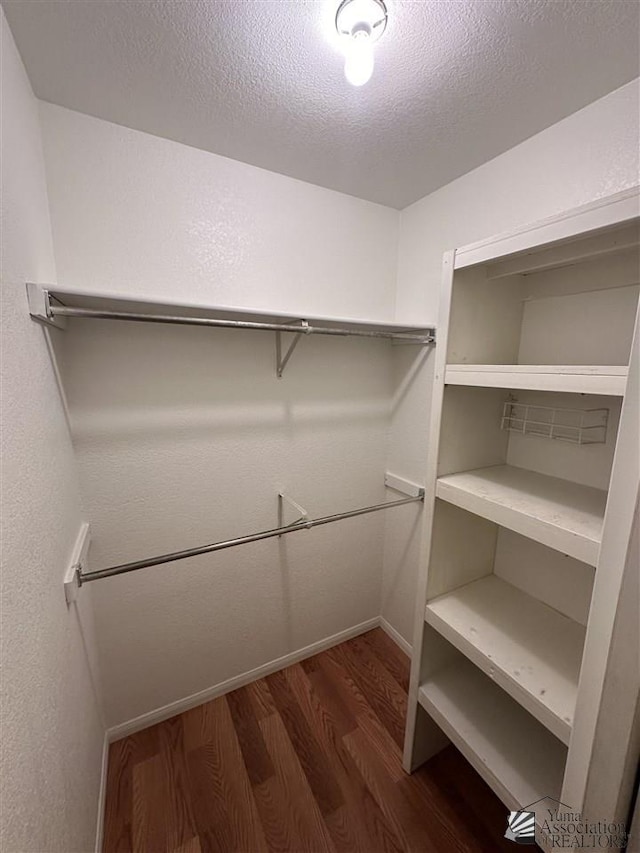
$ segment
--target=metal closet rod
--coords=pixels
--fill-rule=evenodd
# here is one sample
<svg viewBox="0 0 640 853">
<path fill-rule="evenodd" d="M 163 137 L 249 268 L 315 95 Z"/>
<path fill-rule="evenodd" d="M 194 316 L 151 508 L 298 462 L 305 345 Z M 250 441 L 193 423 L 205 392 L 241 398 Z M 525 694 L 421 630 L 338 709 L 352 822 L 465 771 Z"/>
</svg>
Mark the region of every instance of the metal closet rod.
<svg viewBox="0 0 640 853">
<path fill-rule="evenodd" d="M 418 496 L 387 502 L 350 511 L 331 515 L 319 518 L 300 521 L 293 524 L 199 547 L 184 550 L 85 573 L 79 567 L 76 574 L 79 585 L 89 582 L 137 570 L 229 548 L 261 540 L 275 537 L 358 516 L 397 506 L 423 501 L 425 491 L 421 489 Z"/>
<path fill-rule="evenodd" d="M 369 330 L 345 329 L 309 325 L 303 321 L 296 325 L 292 323 L 283 324 L 182 316 L 178 315 L 152 314 L 71 307 L 49 303 L 48 312 L 51 317 L 70 317 L 90 319 L 110 319 L 126 321 L 189 325 L 283 332 L 340 336 L 352 336 L 372 338 L 394 339 L 408 342 L 425 344 L 434 342 L 435 338 L 431 328 L 423 334 Z"/>
</svg>

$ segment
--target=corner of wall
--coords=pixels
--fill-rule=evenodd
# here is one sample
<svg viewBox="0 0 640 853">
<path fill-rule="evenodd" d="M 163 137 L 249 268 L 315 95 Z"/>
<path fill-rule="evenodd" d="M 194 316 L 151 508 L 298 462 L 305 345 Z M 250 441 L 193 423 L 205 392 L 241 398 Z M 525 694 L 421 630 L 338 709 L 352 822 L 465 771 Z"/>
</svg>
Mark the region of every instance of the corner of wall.
<svg viewBox="0 0 640 853">
<path fill-rule="evenodd" d="M 63 599 L 62 577 L 81 518 L 78 484 L 70 440 L 43 331 L 29 319 L 25 290 L 26 281 L 55 281 L 56 274 L 36 101 L 6 20 L 0 10 L 2 37 L 2 324 L 2 497 L 3 559 L 2 576 L 3 682 L 8 688 L 3 698 L 3 748 L 0 770 L 3 810 L 0 847 L 7 850 L 87 850 L 94 846 L 103 728 L 97 707 L 79 625 Z"/>
</svg>

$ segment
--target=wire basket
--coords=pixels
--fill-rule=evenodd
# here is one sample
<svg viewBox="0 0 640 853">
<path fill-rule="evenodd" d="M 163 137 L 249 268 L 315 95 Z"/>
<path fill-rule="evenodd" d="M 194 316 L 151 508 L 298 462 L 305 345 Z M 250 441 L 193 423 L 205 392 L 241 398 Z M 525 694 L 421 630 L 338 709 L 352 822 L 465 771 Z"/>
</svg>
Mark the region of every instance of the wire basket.
<svg viewBox="0 0 640 853">
<path fill-rule="evenodd" d="M 609 412 L 608 408 L 592 409 L 574 409 L 549 407 L 512 402 L 504 403 L 501 425 L 503 430 L 579 444 L 600 444 L 605 443 Z"/>
</svg>

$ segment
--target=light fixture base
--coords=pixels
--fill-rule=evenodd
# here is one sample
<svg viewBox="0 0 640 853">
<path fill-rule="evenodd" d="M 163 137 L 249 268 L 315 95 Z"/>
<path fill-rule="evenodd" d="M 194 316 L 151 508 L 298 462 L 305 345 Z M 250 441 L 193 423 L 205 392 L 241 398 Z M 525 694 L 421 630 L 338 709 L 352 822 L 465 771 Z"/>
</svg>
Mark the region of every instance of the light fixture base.
<svg viewBox="0 0 640 853">
<path fill-rule="evenodd" d="M 359 33 L 366 33 L 371 43 L 378 41 L 386 29 L 388 15 L 386 6 L 383 0 L 342 0 L 336 12 L 335 27 L 340 36 L 353 38 Z"/>
</svg>

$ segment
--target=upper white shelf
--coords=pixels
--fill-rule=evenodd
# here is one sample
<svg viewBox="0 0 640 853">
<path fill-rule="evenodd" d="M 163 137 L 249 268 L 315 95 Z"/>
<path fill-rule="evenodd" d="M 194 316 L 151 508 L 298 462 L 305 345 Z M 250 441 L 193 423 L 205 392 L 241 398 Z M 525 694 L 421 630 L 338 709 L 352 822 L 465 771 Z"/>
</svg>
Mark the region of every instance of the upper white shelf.
<svg viewBox="0 0 640 853">
<path fill-rule="evenodd" d="M 391 322 L 280 312 L 258 309 L 254 310 L 240 307 L 187 303 L 166 299 L 155 301 L 117 293 L 90 293 L 63 289 L 53 285 L 27 284 L 30 313 L 35 319 L 55 325 L 62 325 L 66 317 L 133 320 L 156 322 L 178 323 L 263 329 L 269 331 L 288 331 L 277 327 L 290 326 L 292 332 L 390 337 L 427 339 L 433 337 L 435 330 L 434 326 L 411 326 Z"/>
<path fill-rule="evenodd" d="M 624 396 L 628 373 L 628 366 L 592 365 L 466 364 L 450 364 L 446 367 L 445 384 L 513 389 L 549 391 L 617 396 Z"/>
<path fill-rule="evenodd" d="M 109 320 L 233 329 L 245 331 L 266 331 L 275 333 L 276 351 L 276 376 L 280 378 L 301 337 L 310 335 L 349 336 L 373 339 L 387 339 L 397 343 L 423 346 L 435 343 L 435 327 L 409 327 L 399 324 L 331 317 L 304 316 L 265 311 L 256 312 L 241 308 L 189 304 L 173 301 L 156 302 L 118 294 L 86 293 L 27 283 L 27 294 L 30 314 L 33 319 L 48 325 L 63 328 L 68 318 Z M 283 347 L 281 336 L 283 332 L 291 333 L 287 349 Z"/>
<path fill-rule="evenodd" d="M 498 465 L 449 475 L 439 478 L 436 487 L 437 497 L 591 565 L 596 566 L 599 552 L 607 493 L 601 490 L 509 465 Z"/>
<path fill-rule="evenodd" d="M 612 195 L 605 199 L 599 199 L 558 215 L 516 229 L 508 233 L 496 236 L 458 249 L 455 254 L 455 268 L 459 269 L 483 263 L 532 254 L 537 257 L 526 264 L 524 268 L 539 267 L 537 260 L 549 248 L 556 254 L 559 246 L 562 256 L 560 263 L 570 263 L 585 256 L 583 249 L 583 238 L 608 229 L 621 229 L 638 219 L 639 188 L 635 186 Z M 615 245 L 609 248 L 605 246 L 604 252 L 616 249 Z"/>
<path fill-rule="evenodd" d="M 584 627 L 496 576 L 491 574 L 428 602 L 425 617 L 427 622 L 444 636 L 559 738 L 568 745 L 572 727 L 585 634 Z"/>
</svg>

